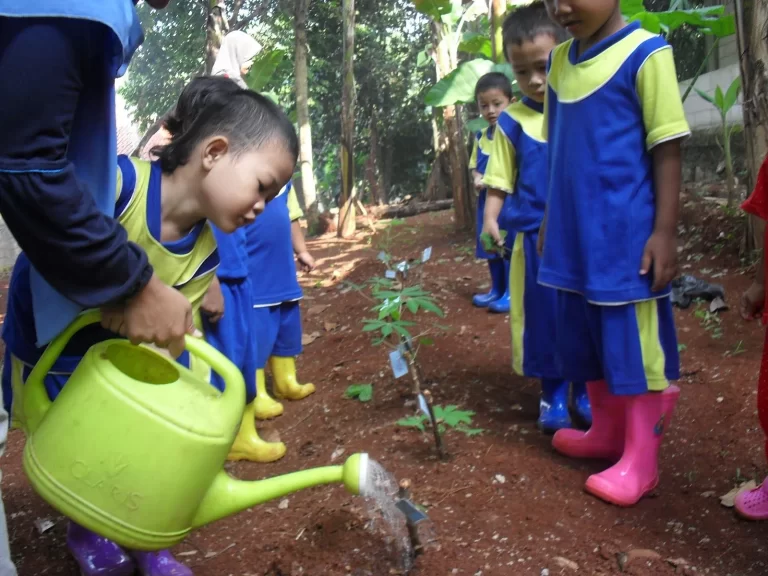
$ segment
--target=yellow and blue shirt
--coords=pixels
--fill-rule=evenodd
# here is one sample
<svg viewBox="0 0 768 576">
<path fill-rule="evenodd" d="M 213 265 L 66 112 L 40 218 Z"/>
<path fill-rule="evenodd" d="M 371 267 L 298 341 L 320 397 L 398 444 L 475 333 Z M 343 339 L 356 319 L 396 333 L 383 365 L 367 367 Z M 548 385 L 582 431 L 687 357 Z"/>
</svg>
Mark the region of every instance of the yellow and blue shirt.
<svg viewBox="0 0 768 576">
<path fill-rule="evenodd" d="M 139 245 L 145 250 L 158 278 L 177 289 L 189 299 L 194 311 L 198 310 L 219 264 L 218 251 L 211 227 L 206 220 L 199 222 L 185 237 L 173 242 L 161 242 L 161 170 L 159 164 L 120 156 L 118 162 L 117 192 L 114 216 L 125 229 L 129 240 Z M 30 268 L 28 259 L 22 254 L 15 265 L 10 285 L 8 307 L 3 329 L 3 337 L 10 352 L 29 366 L 35 364 L 44 348 L 37 348 L 29 278 Z M 116 336 L 100 327 L 90 326 L 78 333 L 72 340 L 52 372 L 71 373 L 82 355 L 93 343 Z"/>
<path fill-rule="evenodd" d="M 578 41 L 571 40 L 556 47 L 550 55 L 545 112 L 546 131 L 549 144 L 549 185 L 546 239 L 539 281 L 552 287 L 581 294 L 594 304 L 614 305 L 658 298 L 669 294 L 668 288 L 660 293 L 651 291 L 652 275 L 641 276 L 639 272 L 644 246 L 653 232 L 656 209 L 652 151 L 655 145 L 689 135 L 677 82 L 672 50 L 663 38 L 641 29 L 639 23 L 633 23 L 579 55 Z"/>
<path fill-rule="evenodd" d="M 497 122 L 496 133 L 490 153 L 490 160 L 482 182 L 489 188 L 499 190 L 509 195 L 500 219 L 510 228 L 518 232 L 530 232 L 537 231 L 543 218 L 547 191 L 547 146 L 543 133 L 543 105 L 525 97 L 521 101 L 513 103 L 501 114 Z"/>
<path fill-rule="evenodd" d="M 290 181 L 271 202 L 267 204 L 264 211 L 256 218 L 255 222 L 245 227 L 248 272 L 252 288 L 254 307 L 264 307 L 301 299 L 303 294 L 297 279 L 291 232 L 291 223 L 302 217 L 303 213 L 299 205 L 293 185 Z"/>
</svg>

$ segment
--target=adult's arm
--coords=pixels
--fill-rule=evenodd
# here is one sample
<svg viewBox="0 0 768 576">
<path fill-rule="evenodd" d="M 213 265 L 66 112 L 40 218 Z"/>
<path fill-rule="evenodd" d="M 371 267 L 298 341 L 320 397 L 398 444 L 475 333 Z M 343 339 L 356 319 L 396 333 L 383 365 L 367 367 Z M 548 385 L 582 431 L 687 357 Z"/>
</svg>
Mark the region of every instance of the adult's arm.
<svg viewBox="0 0 768 576">
<path fill-rule="evenodd" d="M 103 47 L 92 23 L 77 20 L 0 18 L 0 79 L 0 110 L 0 212 L 14 237 L 41 275 L 58 291 L 83 307 L 97 307 L 126 300 L 146 285 L 153 273 L 143 249 L 127 241 L 126 233 L 116 221 L 100 212 L 90 193 L 77 179 L 72 165 L 67 159 L 67 149 L 79 98 L 94 74 L 104 73 L 96 66 Z"/>
</svg>

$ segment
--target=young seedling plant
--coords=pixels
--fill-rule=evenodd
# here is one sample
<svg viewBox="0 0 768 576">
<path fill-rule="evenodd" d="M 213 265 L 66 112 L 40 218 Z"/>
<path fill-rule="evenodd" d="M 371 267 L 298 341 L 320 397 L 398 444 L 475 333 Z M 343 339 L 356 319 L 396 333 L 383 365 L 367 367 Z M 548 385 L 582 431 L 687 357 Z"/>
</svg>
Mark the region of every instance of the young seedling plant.
<svg viewBox="0 0 768 576">
<path fill-rule="evenodd" d="M 442 407 L 433 405 L 430 391 L 421 389 L 424 381 L 418 359 L 421 348 L 434 344 L 433 335 L 447 331 L 447 327 L 428 320 L 429 315 L 441 318 L 445 315 L 436 302 L 434 296 L 417 283 L 412 283 L 417 274 L 417 268 L 431 258 L 431 248 L 424 249 L 419 259 L 397 261 L 392 254 L 393 242 L 407 231 L 404 220 L 392 220 L 382 232 L 378 244 L 380 251 L 378 258 L 386 267 L 384 277 L 376 275 L 363 285 L 348 284 L 373 303 L 371 311 L 376 316 L 364 319 L 362 331 L 373 334 L 373 344 L 387 346 L 390 350 L 389 358 L 395 378 L 409 376 L 411 383 L 411 393 L 421 411 L 420 415 L 398 421 L 398 425 L 415 427 L 425 432 L 425 423 L 430 423 L 437 452 L 441 459 L 448 458 L 441 435 L 447 427 L 469 431 L 474 412 L 460 410 L 455 406 Z"/>
<path fill-rule="evenodd" d="M 731 136 L 742 129 L 740 125 L 736 124 L 728 125 L 727 114 L 736 103 L 741 89 L 741 79 L 738 75 L 728 88 L 726 92 L 718 85 L 715 90 L 714 97 L 696 88 L 697 94 L 716 108 L 721 118 L 722 142 L 718 138 L 716 141 L 724 155 L 727 184 L 727 206 L 732 209 L 735 195 L 733 167 L 731 149 Z"/>
</svg>

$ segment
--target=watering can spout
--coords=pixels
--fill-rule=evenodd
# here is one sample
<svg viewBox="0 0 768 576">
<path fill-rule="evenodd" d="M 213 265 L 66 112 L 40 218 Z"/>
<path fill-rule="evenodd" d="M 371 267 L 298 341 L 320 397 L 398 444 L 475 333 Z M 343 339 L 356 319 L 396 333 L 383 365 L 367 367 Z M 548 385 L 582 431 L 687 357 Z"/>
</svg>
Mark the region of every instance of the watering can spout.
<svg viewBox="0 0 768 576">
<path fill-rule="evenodd" d="M 244 481 L 233 478 L 223 471 L 218 473 L 203 500 L 193 521 L 193 529 L 232 515 L 251 507 L 267 502 L 310 487 L 341 482 L 352 495 L 367 494 L 369 478 L 369 459 L 366 453 L 351 455 L 343 465 L 315 468 L 257 481 Z"/>
</svg>

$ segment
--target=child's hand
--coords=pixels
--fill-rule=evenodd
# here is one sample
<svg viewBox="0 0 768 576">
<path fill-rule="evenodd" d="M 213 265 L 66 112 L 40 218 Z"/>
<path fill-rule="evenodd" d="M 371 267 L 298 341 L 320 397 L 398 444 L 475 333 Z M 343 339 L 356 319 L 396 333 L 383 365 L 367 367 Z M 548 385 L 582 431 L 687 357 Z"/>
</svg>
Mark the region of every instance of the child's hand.
<svg viewBox="0 0 768 576">
<path fill-rule="evenodd" d="M 151 343 L 163 348 L 167 348 L 173 357 L 177 358 L 185 349 L 185 334 L 199 334 L 194 325 L 191 305 L 188 299 L 177 290 L 165 284 L 154 274 L 148 283 L 139 293 L 124 304 L 102 308 L 102 326 L 129 339 L 134 344 Z"/>
<path fill-rule="evenodd" d="M 764 307 L 765 297 L 765 286 L 756 282 L 754 282 L 742 296 L 740 304 L 740 312 L 743 319 L 749 321 L 760 317 Z"/>
<path fill-rule="evenodd" d="M 201 310 L 207 317 L 210 322 L 215 323 L 219 321 L 224 314 L 224 300 L 220 284 L 218 278 L 214 277 L 214 278 L 205 295 L 201 304 Z"/>
<path fill-rule="evenodd" d="M 299 263 L 302 270 L 306 272 L 309 272 L 315 269 L 316 264 L 314 259 L 311 254 L 307 250 L 297 254 L 297 259 Z"/>
<path fill-rule="evenodd" d="M 484 221 L 482 233 L 485 233 L 491 236 L 497 246 L 504 247 L 504 241 L 501 237 L 497 220 L 488 219 Z"/>
<path fill-rule="evenodd" d="M 677 270 L 677 243 L 674 233 L 654 232 L 647 242 L 643 253 L 640 271 L 640 275 L 647 275 L 653 266 L 653 277 L 652 290 L 656 292 L 663 290 L 672 280 Z"/>
<path fill-rule="evenodd" d="M 473 184 L 476 191 L 478 192 L 487 187 L 482 183 L 483 177 L 480 173 L 475 172 L 474 171 L 473 176 Z"/>
</svg>

